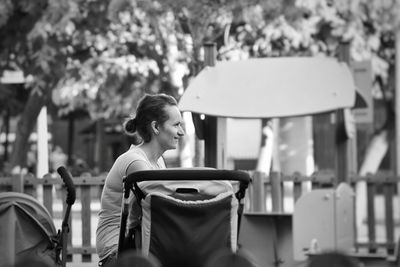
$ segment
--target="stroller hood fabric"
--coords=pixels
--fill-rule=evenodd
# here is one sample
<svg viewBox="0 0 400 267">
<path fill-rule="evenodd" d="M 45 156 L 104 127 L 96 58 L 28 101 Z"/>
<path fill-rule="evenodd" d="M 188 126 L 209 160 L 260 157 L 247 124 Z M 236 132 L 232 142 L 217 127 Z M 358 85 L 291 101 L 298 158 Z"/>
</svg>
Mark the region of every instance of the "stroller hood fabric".
<svg viewBox="0 0 400 267">
<path fill-rule="evenodd" d="M 212 254 L 223 248 L 228 248 L 235 252 L 237 248 L 237 216 L 238 203 L 232 192 L 228 192 L 222 193 L 213 198 L 204 200 L 182 200 L 156 192 L 149 194 L 142 202 L 143 213 L 142 224 L 142 252 L 146 255 L 152 254 L 157 257 L 162 263 L 164 267 L 186 266 L 197 267 L 203 266 L 202 262 L 207 260 Z"/>
<path fill-rule="evenodd" d="M 0 251 L 0 266 L 12 266 L 16 261 L 25 257 L 38 257 L 52 266 L 56 264 L 56 259 L 54 245 L 52 238 L 57 234 L 51 217 L 47 210 L 34 198 L 26 194 L 14 192 L 8 192 L 6 193 L 0 193 L 0 239 L 2 245 Z"/>
</svg>

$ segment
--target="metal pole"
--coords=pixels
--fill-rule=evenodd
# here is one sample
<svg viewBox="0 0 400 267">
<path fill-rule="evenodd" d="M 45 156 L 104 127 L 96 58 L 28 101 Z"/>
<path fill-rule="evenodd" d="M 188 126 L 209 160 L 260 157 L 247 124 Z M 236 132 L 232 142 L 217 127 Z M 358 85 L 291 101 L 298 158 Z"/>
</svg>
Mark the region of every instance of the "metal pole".
<svg viewBox="0 0 400 267">
<path fill-rule="evenodd" d="M 213 43 L 207 42 L 209 43 L 204 43 L 204 62 L 205 66 L 209 66 L 211 67 L 215 66 L 216 62 L 216 47 L 215 43 Z"/>
<path fill-rule="evenodd" d="M 253 177 L 252 186 L 253 190 L 252 205 L 252 211 L 255 212 L 266 212 L 265 189 L 264 191 L 265 172 L 255 171 Z"/>
<path fill-rule="evenodd" d="M 400 31 L 398 28 L 395 33 L 395 115 L 396 113 L 395 120 L 395 168 L 396 176 L 400 176 L 400 163 L 399 165 L 400 157 Z M 397 183 L 397 193 L 399 197 L 399 203 L 400 201 L 400 183 Z"/>
<path fill-rule="evenodd" d="M 352 110 L 348 109 L 341 109 L 336 112 L 336 144 L 337 148 L 336 155 L 337 183 L 344 182 L 348 182 L 349 173 L 356 173 L 357 169 L 356 150 L 356 138 L 355 127 Z M 338 60 L 349 65 L 351 60 L 350 55 L 350 44 L 347 42 L 342 42 L 339 47 Z"/>
<path fill-rule="evenodd" d="M 6 108 L 5 121 L 4 120 L 5 128 L 5 134 L 4 151 L 4 161 L 7 162 L 8 162 L 9 156 L 8 149 L 9 151 L 9 143 L 10 125 L 10 108 L 8 107 Z"/>
<path fill-rule="evenodd" d="M 227 140 L 226 132 L 227 128 L 227 122 L 226 118 L 222 118 L 213 116 L 206 116 L 204 122 L 204 148 L 205 150 L 204 155 L 205 167 L 212 167 L 220 169 L 226 168 L 227 164 L 226 140 Z M 205 66 L 214 67 L 216 64 L 216 47 L 215 43 L 204 43 L 204 60 Z"/>
</svg>

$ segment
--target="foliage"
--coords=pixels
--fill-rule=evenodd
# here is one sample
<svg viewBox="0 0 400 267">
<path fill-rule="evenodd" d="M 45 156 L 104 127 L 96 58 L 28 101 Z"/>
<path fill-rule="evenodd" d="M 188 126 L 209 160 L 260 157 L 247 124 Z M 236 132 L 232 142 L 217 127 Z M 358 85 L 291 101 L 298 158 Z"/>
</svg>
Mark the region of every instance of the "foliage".
<svg viewBox="0 0 400 267">
<path fill-rule="evenodd" d="M 72 25 L 74 39 L 72 49 L 80 48 L 90 50 L 90 59 L 69 59 L 66 74 L 58 83 L 57 89 L 53 93 L 53 100 L 62 107 L 64 113 L 79 108 L 87 109 L 93 117 L 106 117 L 129 114 L 135 105 L 135 100 L 145 92 L 157 92 L 161 86 L 177 97 L 182 93 L 182 77 L 186 75 L 195 75 L 202 66 L 202 46 L 204 42 L 211 41 L 216 42 L 219 50 L 218 59 L 223 60 L 234 60 L 253 57 L 288 56 L 314 56 L 320 54 L 335 56 L 339 42 L 350 40 L 353 60 L 371 59 L 376 79 L 388 83 L 388 72 L 393 56 L 393 23 L 396 19 L 396 2 L 386 1 L 386 5 L 378 1 L 324 1 L 320 0 L 276 1 L 198 1 L 142 1 L 115 0 L 110 2 L 108 17 L 111 21 L 103 31 L 97 31 Z M 374 92 L 376 97 L 380 97 L 381 87 L 376 87 Z"/>
<path fill-rule="evenodd" d="M 262 23 L 258 21 L 242 24 L 232 30 L 233 34 L 229 37 L 229 41 L 220 49 L 223 60 L 241 59 L 251 57 L 287 56 L 315 56 L 320 54 L 332 56 L 336 55 L 338 45 L 342 42 L 351 42 L 351 56 L 353 61 L 371 60 L 375 81 L 380 81 L 375 84 L 373 95 L 377 98 L 383 98 L 383 91 L 388 95 L 393 95 L 393 82 L 389 79 L 394 76 L 388 74 L 394 66 L 394 33 L 399 23 L 399 4 L 395 1 L 361 1 L 346 1 L 338 0 L 334 1 L 316 0 L 297 0 L 286 14 L 271 19 L 268 23 Z M 265 10 L 260 6 L 255 6 L 252 12 L 256 14 L 253 18 L 265 18 Z"/>
<path fill-rule="evenodd" d="M 352 56 L 354 60 L 372 59 L 375 75 L 384 82 L 388 82 L 388 70 L 393 61 L 393 31 L 398 22 L 398 4 L 394 1 L 330 1 L 318 0 L 272 1 L 189 1 L 168 0 L 164 1 L 125 0 L 101 1 L 41 1 L 34 4 L 30 1 L 3 1 L 0 16 L 0 31 L 5 38 L 0 43 L 0 62 L 3 70 L 11 60 L 27 73 L 34 75 L 35 79 L 29 86 L 39 93 L 45 89 L 51 87 L 53 101 L 60 107 L 63 114 L 79 109 L 86 109 L 94 117 L 107 117 L 129 113 L 136 100 L 144 92 L 156 92 L 162 84 L 172 94 L 179 96 L 177 91 L 183 87 L 179 77 L 189 73 L 195 74 L 201 63 L 201 45 L 207 41 L 217 42 L 220 60 L 231 60 L 252 57 L 287 56 L 300 55 L 305 56 L 321 54 L 334 55 L 339 41 L 350 41 L 352 45 Z"/>
<path fill-rule="evenodd" d="M 339 42 L 350 41 L 352 60 L 371 59 L 376 85 L 374 92 L 375 97 L 391 97 L 393 93 L 393 81 L 391 73 L 394 67 L 394 32 L 399 24 L 399 4 L 394 0 L 287 0 L 249 1 L 231 0 L 108 0 L 36 0 L 5 0 L 0 2 L 0 72 L 9 67 L 23 70 L 26 75 L 32 75 L 33 80 L 25 85 L 30 93 L 29 99 L 21 99 L 21 106 L 25 103 L 35 107 L 35 112 L 27 112 L 27 121 L 34 121 L 34 116 L 46 102 L 52 101 L 59 107 L 60 115 L 65 115 L 76 110 L 86 110 L 94 119 L 129 115 L 136 105 L 136 101 L 146 92 L 166 92 L 179 98 L 191 76 L 195 76 L 202 66 L 202 46 L 204 42 L 217 42 L 218 60 L 237 60 L 255 57 L 335 55 Z M 0 102 L 10 95 L 8 89 L 2 88 L 0 96 Z M 30 122 L 27 132 L 33 128 Z"/>
<path fill-rule="evenodd" d="M 93 118 L 106 118 L 130 114 L 138 99 L 144 92 L 156 92 L 165 91 L 173 95 L 177 93 L 167 85 L 162 87 L 165 80 L 170 81 L 167 75 L 171 70 L 171 65 L 164 48 L 171 47 L 171 41 L 167 38 L 174 33 L 169 31 L 168 25 L 171 21 L 167 14 L 156 21 L 147 15 L 139 8 L 135 6 L 118 6 L 122 3 L 115 1 L 110 3 L 109 24 L 103 31 L 96 31 L 85 29 L 82 35 L 82 29 L 75 24 L 71 25 L 74 42 L 68 49 L 73 50 L 77 47 L 85 48 L 90 56 L 86 58 L 72 58 L 68 60 L 66 74 L 59 82 L 53 94 L 53 99 L 57 105 L 62 107 L 61 112 L 66 113 L 76 109 L 87 109 Z"/>
</svg>

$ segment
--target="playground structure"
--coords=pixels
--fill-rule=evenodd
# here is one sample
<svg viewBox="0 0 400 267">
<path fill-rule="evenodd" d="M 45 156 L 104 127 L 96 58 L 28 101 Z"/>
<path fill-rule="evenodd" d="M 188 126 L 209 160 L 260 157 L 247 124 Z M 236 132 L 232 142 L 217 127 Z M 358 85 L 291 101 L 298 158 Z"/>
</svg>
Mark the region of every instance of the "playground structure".
<svg viewBox="0 0 400 267">
<path fill-rule="evenodd" d="M 205 61 L 207 66 L 191 83 L 180 100 L 180 110 L 192 112 L 197 136 L 205 140 L 205 166 L 222 168 L 226 166 L 225 152 L 226 128 L 226 118 L 251 118 L 266 119 L 332 112 L 336 113 L 336 170 L 333 187 L 329 189 L 318 189 L 302 196 L 296 203 L 293 215 L 283 213 L 279 202 L 274 205 L 279 207 L 272 213 L 265 213 L 265 197 L 263 175 L 256 173 L 253 177 L 253 204 L 258 208 L 245 214 L 239 239 L 243 249 L 249 252 L 257 266 L 295 266 L 297 261 L 304 261 L 309 255 L 330 250 L 342 251 L 359 259 L 367 266 L 388 266 L 398 263 L 398 244 L 391 246 L 390 253 L 382 257 L 375 254 L 376 249 L 369 249 L 367 253 L 363 253 L 356 247 L 355 204 L 355 194 L 345 182 L 350 183 L 349 173 L 357 173 L 352 160 L 352 139 L 355 129 L 351 108 L 367 105 L 368 101 L 362 95 L 362 91 L 356 90 L 356 86 L 348 65 L 349 61 L 348 46 L 343 45 L 339 58 L 279 58 L 257 59 L 235 62 L 215 62 L 215 48 L 212 43 L 205 46 Z M 274 179 L 271 174 L 272 191 L 281 192 L 280 182 L 274 184 Z M 368 211 L 373 203 L 368 201 Z"/>
</svg>

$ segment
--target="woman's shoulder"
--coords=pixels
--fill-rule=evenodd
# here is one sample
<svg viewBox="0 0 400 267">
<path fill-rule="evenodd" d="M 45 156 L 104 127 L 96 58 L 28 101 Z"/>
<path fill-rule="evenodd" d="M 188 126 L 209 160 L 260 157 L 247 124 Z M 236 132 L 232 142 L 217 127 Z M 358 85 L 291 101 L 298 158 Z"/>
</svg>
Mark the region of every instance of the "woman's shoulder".
<svg viewBox="0 0 400 267">
<path fill-rule="evenodd" d="M 117 158 L 119 159 L 146 159 L 144 152 L 138 147 L 132 146 L 126 151 Z"/>
<path fill-rule="evenodd" d="M 124 166 L 131 163 L 131 162 L 138 161 L 146 161 L 146 158 L 140 150 L 139 148 L 135 147 L 129 149 L 119 156 L 118 157 L 115 162 L 114 165 L 124 165 Z"/>
<path fill-rule="evenodd" d="M 146 157 L 143 153 L 140 148 L 136 147 L 132 147 L 126 151 L 117 158 L 112 167 L 110 171 L 110 173 L 115 173 L 116 170 L 118 170 L 118 174 L 119 176 L 128 174 L 128 167 L 129 169 L 131 165 L 132 166 L 140 165 L 138 166 L 145 165 L 147 169 L 147 161 Z M 140 167 L 135 167 L 138 168 Z"/>
</svg>

